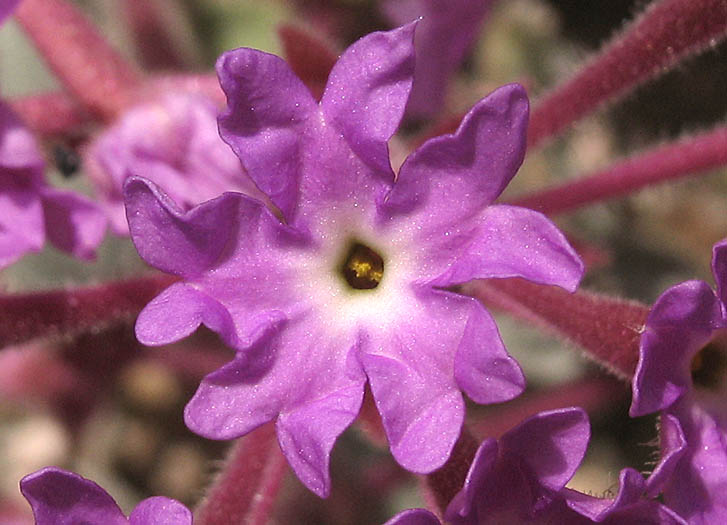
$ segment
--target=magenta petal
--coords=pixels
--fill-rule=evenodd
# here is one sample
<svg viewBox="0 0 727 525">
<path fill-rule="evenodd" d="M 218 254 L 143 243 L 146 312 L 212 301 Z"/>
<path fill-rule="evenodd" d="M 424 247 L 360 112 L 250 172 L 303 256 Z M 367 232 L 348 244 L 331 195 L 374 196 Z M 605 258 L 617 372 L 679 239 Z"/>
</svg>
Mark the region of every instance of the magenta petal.
<svg viewBox="0 0 727 525">
<path fill-rule="evenodd" d="M 713 290 L 704 281 L 688 281 L 667 289 L 655 302 L 649 314 L 640 344 L 640 356 L 633 383 L 633 399 L 629 415 L 636 417 L 669 407 L 691 386 L 690 363 L 693 356 L 709 339 L 715 329 L 719 327 L 722 321 L 721 305 Z"/>
<path fill-rule="evenodd" d="M 472 400 L 483 404 L 507 401 L 519 395 L 524 390 L 525 380 L 522 371 L 516 361 L 507 353 L 494 321 L 490 315 L 479 302 L 472 300 L 472 311 L 456 354 L 454 373 L 458 385 Z"/>
<path fill-rule="evenodd" d="M 364 354 L 362 359 L 378 409 L 381 415 L 391 451 L 398 463 L 408 470 L 418 473 L 428 473 L 442 466 L 449 456 L 459 435 L 464 416 L 464 403 L 460 392 L 456 389 L 431 382 L 419 372 L 392 358 L 380 355 Z"/>
<path fill-rule="evenodd" d="M 580 514 L 596 522 L 605 520 L 609 515 L 639 502 L 645 489 L 645 482 L 643 476 L 633 468 L 626 468 L 620 471 L 619 480 L 619 491 L 615 499 L 599 498 L 574 491 L 566 491 L 566 501 L 568 506 Z"/>
<path fill-rule="evenodd" d="M 95 255 L 96 250 L 104 238 L 107 226 L 107 220 L 105 215 L 95 203 L 75 193 L 47 187 L 41 191 L 45 222 L 45 229 L 47 237 L 57 248 L 83 259 L 92 259 Z"/>
<path fill-rule="evenodd" d="M 142 344 L 153 346 L 168 344 L 179 340 L 191 334 L 202 324 L 221 334 L 224 340 L 233 346 L 238 346 L 233 322 L 227 310 L 212 298 L 206 295 L 193 287 L 183 283 L 175 283 L 165 290 L 151 301 L 138 316 L 135 329 L 137 338 Z"/>
<path fill-rule="evenodd" d="M 401 167 L 397 180 L 381 209 L 387 214 L 417 214 L 417 220 L 429 228 L 447 227 L 475 214 L 494 201 L 513 177 L 523 161 L 529 108 L 527 96 L 519 84 L 510 84 L 498 89 L 476 104 L 465 117 L 456 133 L 430 139 L 409 156 Z"/>
<path fill-rule="evenodd" d="M 31 176 L 22 170 L 6 170 L 0 167 L 0 208 L 2 212 L 0 216 L 0 268 L 7 266 L 27 253 L 39 251 L 42 247 L 45 239 L 44 222 L 42 204 L 38 190 L 31 180 L 27 180 Z"/>
<path fill-rule="evenodd" d="M 192 513 L 183 505 L 177 501 L 169 498 L 157 496 L 145 499 L 136 506 L 129 516 L 129 525 L 192 525 Z"/>
<path fill-rule="evenodd" d="M 107 492 L 95 483 L 76 474 L 54 467 L 48 467 L 24 477 L 20 482 L 20 490 L 32 507 L 36 525 L 73 525 L 81 523 L 113 525 L 125 525 L 127 521 L 121 510 Z"/>
<path fill-rule="evenodd" d="M 217 72 L 228 101 L 228 110 L 219 117 L 220 134 L 238 156 L 250 176 L 262 191 L 268 195 L 286 218 L 290 219 L 296 203 L 300 164 L 302 132 L 302 125 L 317 109 L 316 103 L 307 89 L 281 58 L 256 50 L 242 48 L 224 53 L 217 61 Z"/>
<path fill-rule="evenodd" d="M 20 0 L 0 0 L 0 23 L 6 19 L 12 12 L 16 7 L 19 4 Z"/>
<path fill-rule="evenodd" d="M 685 452 L 663 490 L 664 503 L 685 518 L 688 523 L 705 524 L 727 523 L 727 501 L 724 496 L 727 492 L 727 447 L 725 440 L 727 429 L 722 415 L 716 416 L 710 413 L 694 399 L 687 397 L 674 404 L 668 412 L 677 418 L 686 437 L 687 447 Z"/>
<path fill-rule="evenodd" d="M 459 254 L 445 273 L 435 279 L 434 285 L 444 287 L 462 283 L 475 278 L 495 278 L 522 277 L 535 283 L 556 285 L 572 292 L 577 288 L 584 271 L 584 265 L 577 254 L 556 226 L 540 213 L 524 208 L 502 205 L 490 205 L 478 216 L 476 232 L 465 246 L 459 248 Z M 440 250 L 452 257 L 446 238 L 440 234 L 443 243 Z M 432 244 L 439 242 L 432 238 Z"/>
<path fill-rule="evenodd" d="M 500 443 L 502 454 L 518 456 L 528 466 L 543 486 L 555 491 L 561 490 L 571 478 L 580 464 L 585 454 L 590 436 L 590 427 L 586 413 L 581 408 L 569 408 L 538 413 L 502 436 Z"/>
<path fill-rule="evenodd" d="M 320 105 L 326 120 L 339 129 L 353 151 L 372 168 L 383 173 L 392 175 L 387 142 L 395 132 L 403 115 L 411 87 L 414 70 L 414 51 L 413 38 L 415 22 L 391 31 L 372 33 L 362 38 L 347 49 L 333 67 Z"/>
<path fill-rule="evenodd" d="M 156 185 L 142 178 L 132 177 L 127 180 L 124 189 L 127 217 L 132 239 L 141 257 L 149 264 L 165 272 L 188 278 L 195 277 L 219 261 L 229 241 L 234 238 L 236 224 L 245 220 L 253 221 L 262 213 L 262 204 L 237 193 L 226 193 L 185 213 Z"/>
<path fill-rule="evenodd" d="M 482 498 L 488 482 L 492 475 L 498 458 L 499 446 L 495 439 L 490 438 L 483 441 L 477 450 L 469 470 L 462 489 L 454 497 L 447 507 L 445 516 L 447 520 L 457 524 L 462 523 L 462 518 L 469 518 L 476 519 L 477 513 L 477 500 Z"/>
<path fill-rule="evenodd" d="M 713 247 L 712 270 L 716 282 L 717 294 L 721 301 L 725 310 L 723 313 L 725 316 L 725 322 L 727 322 L 727 239 L 717 243 Z"/>
<path fill-rule="evenodd" d="M 654 469 L 646 482 L 646 493 L 648 497 L 655 498 L 660 494 L 664 486 L 670 479 L 677 465 L 682 457 L 687 451 L 687 446 L 686 437 L 678 420 L 674 415 L 666 413 L 662 413 L 660 419 L 659 427 L 660 451 L 661 458 L 658 464 Z"/>
<path fill-rule="evenodd" d="M 383 525 L 441 525 L 441 523 L 437 517 L 426 509 L 411 509 L 402 512 L 393 517 Z"/>
<path fill-rule="evenodd" d="M 310 329 L 315 320 L 304 315 L 301 319 L 288 320 L 269 330 L 250 347 L 239 352 L 234 361 L 205 377 L 194 396 L 185 409 L 185 422 L 193 432 L 212 439 L 231 439 L 245 434 L 258 426 L 279 416 L 277 429 L 281 446 L 291 465 L 304 483 L 319 495 L 326 495 L 330 487 L 328 476 L 328 456 L 335 439 L 356 416 L 361 402 L 365 378 L 356 360 L 351 357 L 356 345 L 344 335 L 328 338 L 322 333 Z"/>
<path fill-rule="evenodd" d="M 297 476 L 312 492 L 323 498 L 329 496 L 331 483 L 329 472 L 330 454 L 336 439 L 352 422 L 358 414 L 363 397 L 363 384 L 361 383 L 330 393 L 325 397 L 306 404 L 291 412 L 282 413 L 278 419 L 276 427 L 281 449 Z"/>
</svg>

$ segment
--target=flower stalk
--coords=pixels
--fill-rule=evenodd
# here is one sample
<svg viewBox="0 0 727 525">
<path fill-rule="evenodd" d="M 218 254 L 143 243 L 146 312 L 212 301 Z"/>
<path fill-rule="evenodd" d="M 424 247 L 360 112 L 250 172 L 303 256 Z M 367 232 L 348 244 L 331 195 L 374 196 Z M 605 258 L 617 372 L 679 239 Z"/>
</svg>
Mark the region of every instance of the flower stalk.
<svg viewBox="0 0 727 525">
<path fill-rule="evenodd" d="M 113 49 L 79 10 L 71 3 L 65 0 L 23 0 L 15 13 L 18 20 L 58 78 L 63 84 L 90 112 L 107 121 L 112 119 L 132 100 L 132 93 L 140 79 L 137 71 Z"/>
<path fill-rule="evenodd" d="M 612 104 L 638 86 L 666 72 L 689 56 L 696 54 L 710 46 L 714 46 L 727 35 L 727 2 L 723 0 L 659 0 L 650 5 L 646 11 L 610 42 L 586 65 L 573 77 L 544 95 L 535 105 L 532 113 L 528 135 L 528 147 L 538 146 L 544 140 L 558 135 L 568 126 L 608 102 Z"/>
<path fill-rule="evenodd" d="M 650 185 L 699 174 L 712 169 L 727 165 L 727 126 L 721 126 L 711 131 L 672 143 L 662 145 L 616 163 L 605 169 L 539 192 L 535 192 L 512 201 L 513 205 L 534 209 L 546 214 L 554 214 L 572 211 L 583 206 L 615 197 L 627 195 Z"/>
<path fill-rule="evenodd" d="M 207 496 L 195 513 L 195 523 L 201 525 L 262 525 L 269 522 L 271 509 L 287 469 L 287 465 L 275 438 L 274 424 L 268 424 L 259 428 L 248 437 L 239 439 L 233 444 L 223 470 L 207 492 Z"/>
<path fill-rule="evenodd" d="M 106 326 L 120 321 L 131 322 L 150 299 L 174 280 L 166 276 L 152 276 L 73 289 L 9 295 L 0 295 L 0 311 L 4 312 L 0 319 L 0 348 L 13 344 L 21 343 L 35 338 L 67 336 L 78 334 L 102 326 Z"/>
<path fill-rule="evenodd" d="M 559 288 L 536 285 L 519 279 L 484 280 L 479 280 L 463 285 L 463 291 L 492 306 L 534 323 L 576 344 L 584 350 L 586 356 L 603 366 L 615 375 L 625 380 L 630 380 L 634 373 L 639 354 L 639 341 L 649 308 L 638 302 L 612 298 L 581 290 L 571 294 Z"/>
</svg>

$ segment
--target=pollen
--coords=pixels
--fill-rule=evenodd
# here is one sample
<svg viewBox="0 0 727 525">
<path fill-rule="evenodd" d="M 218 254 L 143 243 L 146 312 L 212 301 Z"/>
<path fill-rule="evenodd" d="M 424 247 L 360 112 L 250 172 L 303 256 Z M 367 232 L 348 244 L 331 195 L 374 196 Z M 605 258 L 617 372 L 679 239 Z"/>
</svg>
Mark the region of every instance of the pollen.
<svg viewBox="0 0 727 525">
<path fill-rule="evenodd" d="M 343 265 L 342 270 L 343 275 L 347 283 L 354 289 L 372 289 L 377 287 L 383 278 L 384 270 L 384 262 L 381 256 L 369 247 L 359 243 L 355 243 L 348 252 Z"/>
</svg>

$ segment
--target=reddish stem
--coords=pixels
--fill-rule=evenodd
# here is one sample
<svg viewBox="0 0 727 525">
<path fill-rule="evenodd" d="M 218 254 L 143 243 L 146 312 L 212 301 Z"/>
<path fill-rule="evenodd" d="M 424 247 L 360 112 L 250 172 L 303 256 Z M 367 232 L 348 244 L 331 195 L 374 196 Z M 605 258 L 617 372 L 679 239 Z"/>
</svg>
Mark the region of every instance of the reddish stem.
<svg viewBox="0 0 727 525">
<path fill-rule="evenodd" d="M 273 422 L 259 428 L 244 438 L 239 439 L 233 444 L 222 471 L 208 492 L 207 496 L 195 513 L 195 525 L 262 525 L 269 521 L 271 509 L 280 487 L 284 475 L 287 471 L 287 464 L 278 446 Z"/>
<path fill-rule="evenodd" d="M 532 147 L 549 137 L 556 135 L 569 125 L 578 120 L 607 101 L 612 102 L 620 98 L 639 85 L 665 72 L 688 56 L 695 54 L 723 39 L 727 33 L 727 0 L 659 0 L 652 3 L 640 17 L 630 24 L 622 34 L 618 35 L 597 55 L 571 79 L 553 89 L 537 102 L 531 116 L 527 143 Z"/>
<path fill-rule="evenodd" d="M 111 120 L 133 99 L 132 94 L 139 79 L 136 71 L 114 50 L 75 6 L 66 0 L 23 0 L 16 11 L 17 18 L 49 65 L 70 92 L 92 113 L 105 120 Z"/>
<path fill-rule="evenodd" d="M 324 41 L 292 25 L 286 24 L 279 27 L 278 31 L 283 47 L 285 57 L 291 68 L 304 83 L 316 99 L 320 99 L 325 88 L 329 74 L 337 59 L 337 53 Z"/>
<path fill-rule="evenodd" d="M 519 279 L 494 279 L 485 281 L 474 281 L 463 286 L 463 292 L 471 295 L 482 301 L 539 325 L 579 345 L 591 359 L 605 367 L 615 375 L 627 380 L 631 379 L 638 361 L 640 336 L 648 313 L 648 307 L 640 303 L 600 295 L 580 290 L 572 294 L 556 287 L 538 285 Z"/>
<path fill-rule="evenodd" d="M 696 174 L 727 165 L 727 125 L 702 134 L 652 149 L 617 163 L 605 169 L 549 189 L 514 200 L 511 204 L 532 208 L 547 214 L 555 214 L 573 210 L 581 206 L 621 195 L 626 195 L 649 185 Z"/>
<path fill-rule="evenodd" d="M 434 498 L 439 509 L 443 513 L 454 496 L 461 490 L 478 446 L 477 441 L 467 428 L 464 427 L 448 461 L 441 468 L 426 476 L 427 484 Z"/>
<path fill-rule="evenodd" d="M 90 122 L 90 117 L 68 94 L 61 92 L 51 92 L 21 97 L 11 100 L 9 104 L 31 130 L 42 137 L 59 137 L 76 135 L 83 126 Z"/>
<path fill-rule="evenodd" d="M 41 337 L 73 335 L 121 321 L 131 321 L 150 300 L 175 280 L 167 276 L 156 275 L 136 279 L 74 289 L 11 295 L 0 295 L 0 348 Z"/>
</svg>

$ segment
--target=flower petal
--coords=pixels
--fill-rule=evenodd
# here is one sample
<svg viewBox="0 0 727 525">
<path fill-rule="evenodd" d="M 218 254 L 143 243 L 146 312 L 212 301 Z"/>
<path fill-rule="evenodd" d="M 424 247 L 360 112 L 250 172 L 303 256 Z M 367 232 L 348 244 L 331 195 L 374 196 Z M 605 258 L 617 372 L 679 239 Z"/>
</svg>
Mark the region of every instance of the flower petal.
<svg viewBox="0 0 727 525">
<path fill-rule="evenodd" d="M 635 417 L 666 408 L 676 401 L 692 384 L 690 367 L 692 357 L 710 338 L 714 330 L 720 326 L 722 315 L 720 302 L 711 288 L 704 281 L 688 281 L 667 289 L 655 302 L 648 316 L 640 344 L 640 355 L 633 383 L 633 399 L 629 415 Z"/>
<path fill-rule="evenodd" d="M 503 435 L 499 442 L 503 455 L 515 455 L 525 463 L 543 486 L 555 491 L 561 490 L 571 478 L 580 464 L 585 454 L 590 436 L 590 429 L 587 414 L 581 408 L 566 408 L 540 413 L 529 418 L 512 430 Z"/>
<path fill-rule="evenodd" d="M 110 495 L 97 484 L 78 475 L 55 467 L 47 467 L 41 470 L 24 477 L 20 482 L 20 490 L 32 507 L 36 525 L 57 525 L 81 523 L 93 523 L 113 525 L 125 525 L 127 521 L 121 510 Z"/>
<path fill-rule="evenodd" d="M 674 415 L 667 413 L 662 413 L 659 422 L 660 458 L 659 462 L 647 479 L 646 484 L 646 497 L 657 498 L 662 491 L 663 485 L 669 481 L 678 463 L 687 450 L 687 446 L 686 437 L 678 420 Z"/>
<path fill-rule="evenodd" d="M 2 212 L 0 216 L 0 268 L 7 266 L 22 256 L 26 253 L 39 251 L 43 245 L 45 237 L 42 203 L 36 186 L 26 176 L 25 172 L 18 170 L 6 170 L 0 166 L 0 208 Z"/>
<path fill-rule="evenodd" d="M 192 525 L 192 513 L 183 505 L 176 500 L 164 497 L 152 497 L 141 501 L 129 515 L 129 525 Z"/>
<path fill-rule="evenodd" d="M 428 230 L 444 229 L 474 215 L 496 199 L 515 174 L 523 161 L 529 108 L 525 90 L 519 84 L 510 84 L 498 89 L 476 104 L 465 117 L 456 133 L 430 139 L 409 156 L 402 166 L 394 186 L 381 207 L 384 216 L 413 215 L 414 222 Z"/>
<path fill-rule="evenodd" d="M 106 232 L 107 222 L 106 216 L 95 203 L 73 192 L 47 187 L 41 190 L 45 223 L 45 229 L 48 240 L 56 247 L 77 257 L 85 259 L 92 259 Z"/>
<path fill-rule="evenodd" d="M 723 305 L 725 318 L 725 322 L 727 322 L 727 239 L 715 244 L 713 248 L 712 269 L 714 277 L 716 282 L 717 294 Z"/>
<path fill-rule="evenodd" d="M 442 380 L 438 384 L 429 381 L 404 363 L 385 356 L 366 354 L 362 359 L 385 430 L 392 454 L 399 464 L 410 471 L 423 474 L 434 471 L 446 462 L 458 437 L 464 417 L 464 403 L 460 392 L 453 388 L 447 388 Z"/>
<path fill-rule="evenodd" d="M 336 439 L 355 419 L 360 409 L 363 397 L 363 383 L 359 382 L 349 387 L 340 389 L 290 412 L 282 413 L 278 419 L 276 427 L 281 448 L 289 463 L 302 483 L 320 497 L 327 497 L 330 492 L 330 477 L 329 472 L 330 454 Z"/>
<path fill-rule="evenodd" d="M 721 415 L 714 416 L 690 396 L 680 400 L 669 409 L 668 413 L 674 415 L 679 421 L 686 437 L 687 445 L 686 451 L 663 490 L 664 503 L 685 518 L 687 522 L 700 524 L 727 523 L 727 502 L 724 497 L 727 492 L 727 447 L 724 442 L 727 431 Z"/>
<path fill-rule="evenodd" d="M 493 205 L 488 207 L 478 216 L 476 229 L 465 242 L 461 230 L 454 228 L 430 237 L 427 244 L 430 250 L 430 257 L 443 261 L 452 258 L 452 253 L 458 254 L 446 271 L 434 280 L 434 285 L 444 287 L 463 283 L 476 278 L 495 278 L 522 277 L 535 283 L 557 285 L 569 291 L 575 291 L 584 272 L 584 266 L 580 258 L 556 226 L 540 213 L 524 208 L 502 205 Z M 467 243 L 455 250 L 452 244 Z"/>
<path fill-rule="evenodd" d="M 525 378 L 517 362 L 508 354 L 500 337 L 499 332 L 492 317 L 479 302 L 472 299 L 471 313 L 455 357 L 454 373 L 457 384 L 473 401 L 483 404 L 502 402 L 518 397 L 525 387 Z"/>
<path fill-rule="evenodd" d="M 221 334 L 223 339 L 233 346 L 237 346 L 236 338 L 233 321 L 225 308 L 216 301 L 193 287 L 183 283 L 175 283 L 165 290 L 151 301 L 138 316 L 135 327 L 137 339 L 144 345 L 155 346 L 168 344 L 179 340 L 193 333 L 203 323 L 214 331 Z"/>
<path fill-rule="evenodd" d="M 469 518 L 472 522 L 476 522 L 478 511 L 477 505 L 478 500 L 482 500 L 495 468 L 498 456 L 499 447 L 496 439 L 490 438 L 483 441 L 477 450 L 469 470 L 462 489 L 454 497 L 446 508 L 445 518 L 454 524 L 467 523 L 468 519 L 462 520 L 462 518 Z"/>
<path fill-rule="evenodd" d="M 309 91 L 281 58 L 256 50 L 242 48 L 224 53 L 218 60 L 216 66 L 221 85 L 227 97 L 228 109 L 219 118 L 220 134 L 241 160 L 247 172 L 263 192 L 267 194 L 287 219 L 291 219 L 296 203 L 299 174 L 301 135 L 302 125 L 318 108 Z"/>
<path fill-rule="evenodd" d="M 612 514 L 623 510 L 628 507 L 639 504 L 642 495 L 645 489 L 645 482 L 643 476 L 633 468 L 626 468 L 620 471 L 619 480 L 619 489 L 616 498 L 600 498 L 575 491 L 566 491 L 565 496 L 568 506 L 580 514 L 595 522 L 600 522 L 606 519 Z M 642 502 L 648 506 L 647 501 Z"/>
<path fill-rule="evenodd" d="M 414 70 L 414 47 L 413 42 L 415 22 L 391 31 L 372 33 L 362 38 L 347 49 L 333 67 L 320 105 L 326 120 L 341 132 L 352 150 L 372 169 L 393 176 L 389 158 L 387 142 L 396 131 L 403 115 L 411 87 Z"/>
<path fill-rule="evenodd" d="M 423 509 L 411 509 L 401 512 L 387 521 L 384 525 L 441 525 L 439 519 L 433 514 L 427 510 Z"/>
<path fill-rule="evenodd" d="M 258 202 L 237 193 L 226 193 L 185 213 L 155 184 L 143 178 L 132 177 L 127 180 L 124 188 L 127 216 L 132 239 L 141 257 L 149 264 L 165 272 L 188 278 L 196 277 L 219 260 L 227 245 L 237 232 L 235 226 L 247 222 L 256 224 L 263 212 L 263 206 Z"/>
<path fill-rule="evenodd" d="M 235 360 L 205 378 L 185 410 L 185 423 L 194 432 L 211 439 L 231 439 L 245 434 L 258 426 L 279 416 L 277 428 L 281 448 L 303 483 L 319 495 L 326 496 L 331 485 L 328 476 L 328 458 L 335 439 L 351 422 L 358 412 L 363 394 L 364 376 L 352 354 L 355 347 L 345 334 L 332 335 L 323 330 L 312 330 L 315 320 L 308 313 L 268 331 L 249 348 L 239 353 Z"/>
<path fill-rule="evenodd" d="M 454 377 L 454 357 L 464 338 L 473 303 L 471 299 L 447 292 L 421 288 L 416 291 L 416 301 L 403 319 L 388 330 L 378 327 L 365 334 L 361 359 L 395 459 L 405 468 L 414 472 L 427 473 L 438 468 L 446 461 L 459 434 L 464 415 L 464 403 Z"/>
</svg>

